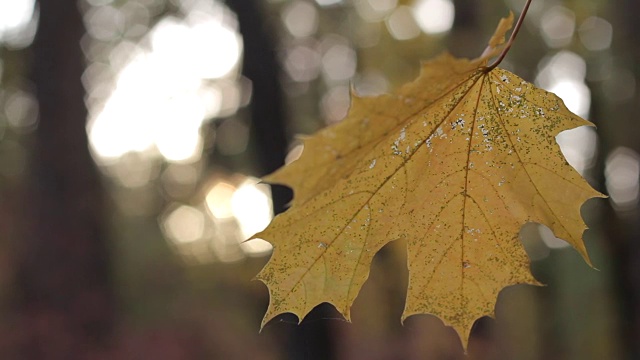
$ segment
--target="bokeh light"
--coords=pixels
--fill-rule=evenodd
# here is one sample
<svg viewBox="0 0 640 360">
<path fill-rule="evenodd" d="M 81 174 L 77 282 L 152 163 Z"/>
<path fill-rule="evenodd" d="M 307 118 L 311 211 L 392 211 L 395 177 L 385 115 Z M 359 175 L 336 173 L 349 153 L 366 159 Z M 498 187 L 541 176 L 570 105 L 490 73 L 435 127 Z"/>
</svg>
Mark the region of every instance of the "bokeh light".
<svg viewBox="0 0 640 360">
<path fill-rule="evenodd" d="M 569 164 L 577 170 L 580 174 L 584 176 L 587 170 L 593 166 L 597 153 L 597 133 L 593 127 L 582 126 L 580 127 L 564 131 L 556 136 L 556 140 Z"/>
<path fill-rule="evenodd" d="M 540 20 L 540 28 L 542 36 L 548 47 L 555 48 L 563 47 L 571 44 L 575 29 L 575 14 L 570 9 L 557 5 L 559 6 L 554 6 L 545 11 Z"/>
<path fill-rule="evenodd" d="M 163 233 L 173 248 L 189 262 L 235 262 L 249 255 L 262 255 L 271 250 L 270 245 L 259 240 L 247 244 L 241 242 L 267 224 L 272 216 L 270 193 L 254 180 L 235 173 L 231 180 L 218 180 L 205 191 L 206 196 L 200 201 L 193 198 L 208 182 L 202 180 L 205 150 L 215 147 L 215 151 L 224 156 L 233 156 L 245 152 L 249 141 L 249 129 L 245 120 L 234 116 L 240 108 L 250 103 L 252 95 L 252 82 L 239 74 L 243 53 L 243 45 L 235 15 L 219 1 L 197 0 L 173 0 L 177 10 L 159 14 L 151 3 L 130 2 L 125 4 L 96 0 L 89 3 L 84 19 L 88 29 L 88 38 L 82 47 L 90 61 L 82 79 L 87 91 L 87 105 L 90 113 L 87 128 L 92 153 L 101 170 L 120 187 L 116 191 L 117 206 L 127 215 L 150 215 L 154 206 L 165 207 L 158 219 Z M 301 36 L 313 30 L 313 26 L 301 29 L 291 22 L 292 31 Z M 316 8 L 306 1 L 291 17 Z M 320 56 L 318 52 L 315 76 L 320 72 Z M 216 125 L 202 126 L 213 120 L 217 121 Z M 154 13 L 157 18 L 149 28 Z"/>
<path fill-rule="evenodd" d="M 248 178 L 234 191 L 230 201 L 231 211 L 239 223 L 242 234 L 246 238 L 253 235 L 258 232 L 264 230 L 273 217 L 271 195 L 269 186 L 258 182 L 258 179 Z"/>
<path fill-rule="evenodd" d="M 552 230 L 546 226 L 538 224 L 538 228 L 539 234 L 544 243 L 548 248 L 552 249 L 556 249 L 565 248 L 570 246 L 570 244 L 564 240 L 558 238 L 554 235 Z"/>
<path fill-rule="evenodd" d="M 178 203 L 170 204 L 164 214 L 159 217 L 163 232 L 174 248 L 188 262 L 204 263 L 213 261 L 226 262 L 235 262 L 249 256 L 263 256 L 272 250 L 272 245 L 261 239 L 246 240 L 267 226 L 273 217 L 271 194 L 269 186 L 259 183 L 258 179 L 237 174 L 229 176 L 216 173 L 212 175 L 213 181 L 206 186 L 207 191 L 202 202 L 198 202 L 193 205 L 187 205 Z"/>
<path fill-rule="evenodd" d="M 343 0 L 316 0 L 317 4 L 321 6 L 325 7 L 342 4 L 343 2 Z"/>
<path fill-rule="evenodd" d="M 242 51 L 242 41 L 236 29 L 225 18 L 231 16 L 218 6 L 209 13 L 198 11 L 190 14 L 184 19 L 168 16 L 157 23 L 147 36 L 150 48 L 128 42 L 126 55 L 110 57 L 116 67 L 121 64 L 112 92 L 102 107 L 92 108 L 88 129 L 92 148 L 98 159 L 116 159 L 129 152 L 142 152 L 149 156 L 161 156 L 168 162 L 193 162 L 199 159 L 203 144 L 199 130 L 204 120 L 223 114 L 230 115 L 241 105 L 236 85 L 214 80 L 227 78 L 237 70 Z M 87 83 L 97 83 L 91 79 L 87 79 Z M 108 24 L 107 28 L 113 29 L 113 24 Z M 118 54 L 116 46 L 113 54 Z M 88 77 L 97 75 L 88 73 Z"/>
<path fill-rule="evenodd" d="M 455 8 L 453 2 L 450 0 L 417 0 L 412 7 L 414 17 L 421 30 L 427 34 L 437 34 L 449 31 L 453 25 L 455 14 Z"/>
<path fill-rule="evenodd" d="M 355 6 L 356 10 L 360 17 L 369 22 L 375 22 L 383 20 L 387 15 L 397 7 L 397 0 L 355 0 Z"/>
<path fill-rule="evenodd" d="M 563 50 L 551 56 L 543 58 L 539 64 L 539 71 L 535 80 L 535 84 L 546 90 L 554 93 L 561 98 L 569 110 L 584 118 L 588 118 L 591 100 L 591 94 L 589 89 L 585 83 L 586 69 L 586 64 L 583 58 L 576 54 L 567 50 Z"/>
<path fill-rule="evenodd" d="M 636 209 L 639 198 L 640 187 L 639 183 L 640 179 L 640 155 L 635 151 L 629 148 L 623 147 L 618 147 L 608 155 L 605 165 L 606 187 L 613 205 L 615 209 L 622 212 Z"/>
<path fill-rule="evenodd" d="M 591 16 L 583 21 L 578 30 L 580 39 L 585 48 L 591 51 L 601 51 L 609 48 L 611 44 L 613 36 L 613 27 L 608 21 L 602 18 L 594 16 Z"/>
<path fill-rule="evenodd" d="M 588 118 L 591 97 L 590 91 L 586 84 L 576 79 L 567 78 L 563 79 L 559 79 L 553 82 L 553 85 L 548 88 L 549 91 L 554 93 L 562 99 L 568 109 L 580 116 L 584 118 Z"/>
<path fill-rule="evenodd" d="M 181 205 L 169 213 L 164 220 L 163 224 L 166 236 L 179 243 L 190 243 L 201 239 L 204 235 L 205 221 L 204 214 L 199 210 L 193 207 Z"/>
<path fill-rule="evenodd" d="M 312 46 L 304 44 L 293 46 L 286 50 L 286 55 L 284 61 L 284 68 L 291 79 L 297 82 L 307 82 L 313 80 L 318 77 L 320 70 L 321 58 L 319 52 Z"/>
<path fill-rule="evenodd" d="M 318 14 L 316 9 L 310 2 L 298 0 L 299 1 L 294 1 L 287 5 L 282 12 L 282 19 L 288 31 L 295 37 L 301 38 L 311 36 L 316 32 L 318 24 Z"/>
<path fill-rule="evenodd" d="M 377 70 L 373 69 L 361 72 L 354 80 L 353 85 L 356 93 L 361 96 L 374 96 L 383 94 L 389 91 L 389 84 L 387 79 L 384 74 Z"/>
<path fill-rule="evenodd" d="M 329 124 L 337 122 L 343 119 L 347 114 L 350 104 L 350 91 L 348 85 L 339 85 L 341 86 L 336 86 L 327 91 L 323 97 L 321 103 L 321 109 L 326 122 Z"/>
<path fill-rule="evenodd" d="M 4 0 L 0 2 L 0 44 L 4 43 L 10 47 L 15 48 L 22 48 L 28 46 L 32 42 L 35 35 L 37 23 L 39 15 L 35 4 L 35 0 Z"/>
<path fill-rule="evenodd" d="M 122 186 L 126 188 L 138 189 L 145 186 L 157 176 L 159 171 L 157 163 L 149 161 L 143 154 L 135 152 L 130 152 L 120 158 L 116 166 L 105 167 L 104 170 Z"/>
<path fill-rule="evenodd" d="M 583 58 L 572 52 L 564 50 L 542 59 L 539 64 L 539 71 L 535 80 L 536 85 L 555 94 L 562 99 L 569 110 L 584 118 L 588 118 L 591 100 L 591 93 L 585 82 L 587 66 Z M 580 173 L 584 175 L 586 170 L 592 166 L 596 155 L 597 136 L 595 130 L 589 127 L 580 127 L 575 129 L 562 132 L 556 138 L 559 145 L 568 162 Z"/>
<path fill-rule="evenodd" d="M 421 31 L 417 24 L 410 7 L 402 5 L 396 8 L 386 20 L 386 25 L 389 32 L 396 40 L 409 40 L 419 36 Z"/>
<path fill-rule="evenodd" d="M 288 152 L 285 159 L 285 164 L 289 164 L 298 159 L 299 159 L 302 154 L 304 147 L 305 146 L 301 143 L 299 142 L 294 144 Z"/>
<path fill-rule="evenodd" d="M 234 185 L 222 181 L 214 184 L 206 195 L 205 201 L 208 209 L 215 218 L 221 219 L 225 219 L 233 217 L 233 212 L 231 206 L 231 200 L 236 189 Z"/>
<path fill-rule="evenodd" d="M 356 54 L 353 48 L 349 45 L 345 39 L 336 36 L 327 38 L 322 44 L 326 49 L 322 57 L 322 67 L 323 73 L 328 82 L 332 82 L 348 80 L 355 74 L 357 62 Z"/>
<path fill-rule="evenodd" d="M 38 120 L 38 104 L 34 96 L 26 91 L 18 90 L 10 93 L 5 101 L 4 115 L 6 116 L 7 123 L 15 129 L 21 132 L 28 132 L 34 130 Z"/>
<path fill-rule="evenodd" d="M 114 6 L 107 5 L 103 6 L 97 6 L 89 8 L 84 15 L 84 21 L 86 29 L 89 35 L 96 40 L 109 41 L 116 39 L 125 32 L 125 16 L 123 12 Z"/>
</svg>

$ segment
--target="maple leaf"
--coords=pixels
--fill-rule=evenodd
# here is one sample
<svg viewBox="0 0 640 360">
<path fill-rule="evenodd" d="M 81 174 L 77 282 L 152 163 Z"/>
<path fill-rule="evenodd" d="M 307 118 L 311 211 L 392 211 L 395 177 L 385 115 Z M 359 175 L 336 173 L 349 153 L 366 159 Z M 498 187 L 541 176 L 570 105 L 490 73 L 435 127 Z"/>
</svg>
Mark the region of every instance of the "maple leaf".
<svg viewBox="0 0 640 360">
<path fill-rule="evenodd" d="M 272 257 L 256 278 L 268 285 L 271 300 L 262 325 L 283 311 L 295 314 L 300 320 L 321 302 L 330 302 L 350 321 L 350 307 L 367 278 L 373 257 L 386 243 L 406 238 L 409 274 L 409 281 L 403 320 L 412 314 L 427 313 L 436 315 L 456 329 L 466 345 L 468 333 L 475 319 L 492 312 L 497 295 L 504 286 L 521 283 L 537 284 L 529 269 L 529 260 L 518 237 L 521 226 L 529 221 L 545 224 L 559 237 L 570 243 L 589 262 L 582 235 L 586 227 L 580 216 L 580 207 L 587 199 L 599 196 L 565 160 L 554 137 L 563 130 L 593 124 L 571 113 L 556 95 L 537 88 L 506 70 L 486 68 L 487 61 L 498 54 L 513 20 L 512 16 L 501 21 L 484 54 L 476 60 L 461 59 L 445 54 L 423 64 L 419 77 L 392 94 L 364 98 L 352 93 L 351 109 L 343 121 L 304 140 L 304 150 L 300 158 L 265 178 L 267 182 L 289 185 L 295 193 L 290 209 L 276 217 L 267 228 L 253 237 L 268 240 L 274 247 Z"/>
</svg>

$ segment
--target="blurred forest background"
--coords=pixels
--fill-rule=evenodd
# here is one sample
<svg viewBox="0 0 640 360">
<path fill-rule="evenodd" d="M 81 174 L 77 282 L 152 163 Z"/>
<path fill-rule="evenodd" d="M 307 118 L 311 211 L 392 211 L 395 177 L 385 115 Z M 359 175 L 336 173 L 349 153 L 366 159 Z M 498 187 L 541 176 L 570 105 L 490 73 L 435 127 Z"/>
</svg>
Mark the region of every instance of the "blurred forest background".
<svg viewBox="0 0 640 360">
<path fill-rule="evenodd" d="M 353 324 L 346 323 L 330 306 L 320 305 L 299 325 L 292 315 L 282 315 L 258 332 L 268 301 L 267 287 L 251 280 L 269 258 L 270 244 L 260 241 L 240 242 L 268 224 L 274 213 L 282 212 L 291 195 L 287 189 L 260 184 L 257 178 L 294 159 L 301 149 L 295 138 L 340 120 L 348 110 L 350 85 L 363 96 L 388 92 L 417 75 L 420 62 L 448 49 L 457 56 L 478 57 L 499 20 L 511 10 L 519 15 L 525 0 L 0 0 L 0 358 L 12 359 L 464 359 L 462 347 L 455 333 L 434 316 L 413 316 L 400 326 L 407 277 L 401 244 L 390 245 L 377 256 L 370 277 L 353 307 Z M 609 198 L 588 201 L 582 212 L 590 229 L 584 236 L 597 271 L 587 266 L 574 250 L 541 225 L 527 224 L 520 233 L 536 277 L 548 286 L 512 286 L 500 293 L 494 321 L 485 317 L 475 324 L 468 351 L 473 359 L 640 359 L 640 223 L 639 219 L 640 115 L 640 3 L 636 0 L 534 0 L 519 37 L 502 66 L 562 97 L 570 109 L 595 123 L 599 129 L 578 128 L 557 137 L 570 163 Z"/>
</svg>

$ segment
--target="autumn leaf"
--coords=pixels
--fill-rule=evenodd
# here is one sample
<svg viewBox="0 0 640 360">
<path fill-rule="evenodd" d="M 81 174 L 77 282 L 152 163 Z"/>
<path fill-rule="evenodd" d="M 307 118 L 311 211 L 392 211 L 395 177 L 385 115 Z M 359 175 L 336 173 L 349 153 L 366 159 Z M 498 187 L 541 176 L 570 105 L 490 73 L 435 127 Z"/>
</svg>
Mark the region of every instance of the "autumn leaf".
<svg viewBox="0 0 640 360">
<path fill-rule="evenodd" d="M 403 320 L 412 314 L 433 313 L 456 329 L 466 344 L 468 333 L 475 319 L 492 313 L 498 292 L 507 285 L 536 282 L 529 269 L 529 260 L 518 237 L 521 226 L 529 221 L 545 224 L 559 237 L 569 242 L 589 262 L 582 235 L 586 227 L 580 215 L 580 207 L 587 199 L 599 196 L 565 160 L 554 138 L 560 131 L 593 124 L 571 113 L 556 95 L 537 88 L 506 70 L 486 68 L 488 60 L 498 54 L 513 20 L 511 16 L 502 20 L 483 55 L 476 60 L 458 59 L 446 53 L 423 64 L 418 78 L 392 94 L 365 98 L 353 93 L 350 111 L 344 120 L 304 140 L 304 150 L 300 158 L 265 178 L 267 182 L 289 185 L 295 193 L 290 209 L 275 218 L 268 228 L 252 237 L 268 240 L 274 247 L 272 257 L 257 277 L 269 287 L 270 303 L 262 324 L 283 312 L 293 313 L 301 319 L 320 303 L 331 302 L 349 321 L 351 306 L 368 276 L 372 258 L 385 244 L 398 239 L 407 239 L 409 282 Z"/>
</svg>

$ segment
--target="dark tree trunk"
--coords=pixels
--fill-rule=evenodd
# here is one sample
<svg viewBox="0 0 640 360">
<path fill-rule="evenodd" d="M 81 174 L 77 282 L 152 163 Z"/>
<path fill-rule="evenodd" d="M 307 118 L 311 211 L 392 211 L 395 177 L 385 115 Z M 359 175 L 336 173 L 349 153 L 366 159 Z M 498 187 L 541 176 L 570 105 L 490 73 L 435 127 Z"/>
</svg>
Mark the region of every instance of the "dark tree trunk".
<svg viewBox="0 0 640 360">
<path fill-rule="evenodd" d="M 611 104 L 603 110 L 601 115 L 602 121 L 597 124 L 600 133 L 603 134 L 602 155 L 606 156 L 618 146 L 622 146 L 633 149 L 636 153 L 640 153 L 640 127 L 637 126 L 638 122 L 637 115 L 640 111 L 640 95 L 637 84 L 640 84 L 640 42 L 637 37 L 640 32 L 640 23 L 637 19 L 637 15 L 640 11 L 640 3 L 636 0 L 616 0 L 611 6 L 615 18 L 614 37 L 612 47 L 617 61 L 631 65 L 630 69 L 635 76 L 636 88 L 634 99 L 620 104 Z M 604 226 L 609 236 L 611 252 L 616 271 L 616 280 L 619 285 L 621 308 L 620 320 L 622 324 L 621 341 L 628 359 L 640 359 L 640 282 L 640 246 L 638 242 L 640 235 L 640 222 L 637 217 L 640 213 L 640 202 L 634 208 L 621 215 L 610 206 L 606 209 Z M 604 166 L 604 158 L 599 163 Z"/>
<path fill-rule="evenodd" d="M 250 140 L 257 150 L 258 164 L 262 165 L 258 171 L 260 176 L 270 173 L 282 166 L 287 152 L 288 143 L 286 133 L 286 114 L 283 91 L 280 81 L 280 68 L 276 54 L 276 42 L 272 36 L 275 32 L 265 20 L 263 1 L 249 0 L 228 0 L 227 4 L 237 15 L 244 44 L 244 52 L 243 75 L 252 80 L 251 125 Z M 272 187 L 274 210 L 276 214 L 285 210 L 285 206 L 292 196 L 289 190 L 280 186 Z"/>
<path fill-rule="evenodd" d="M 30 164 L 30 175 L 24 198 L 25 240 L 19 246 L 18 272 L 16 282 L 18 292 L 17 305 L 20 316 L 17 327 L 22 332 L 18 358 L 23 359 L 74 359 L 95 358 L 103 352 L 113 325 L 113 299 L 110 279 L 109 258 L 104 229 L 103 197 L 99 178 L 89 153 L 85 128 L 87 112 L 83 98 L 85 93 L 80 79 L 84 69 L 84 59 L 80 46 L 80 40 L 85 31 L 76 0 L 49 1 L 39 0 L 40 20 L 33 48 L 33 81 L 35 85 L 40 117 Z"/>
<path fill-rule="evenodd" d="M 262 175 L 267 174 L 282 166 L 287 152 L 286 117 L 284 94 L 280 80 L 280 65 L 277 58 L 276 41 L 273 37 L 275 31 L 266 20 L 264 4 L 263 0 L 227 0 L 227 5 L 236 13 L 244 43 L 244 52 L 243 75 L 252 80 L 253 90 L 251 108 L 251 140 L 258 152 L 258 162 L 263 167 L 257 171 Z M 296 321 L 290 321 L 284 330 L 275 325 L 273 331 L 286 331 L 289 343 L 284 345 L 290 358 L 320 359 L 333 359 L 333 344 L 329 329 L 331 322 L 323 319 L 336 317 L 335 310 L 330 306 L 325 304 L 312 311 L 301 325 L 293 325 Z M 272 186 L 274 210 L 276 214 L 284 211 L 291 198 L 291 190 L 281 186 Z M 271 329 L 265 331 L 270 333 Z"/>
</svg>

